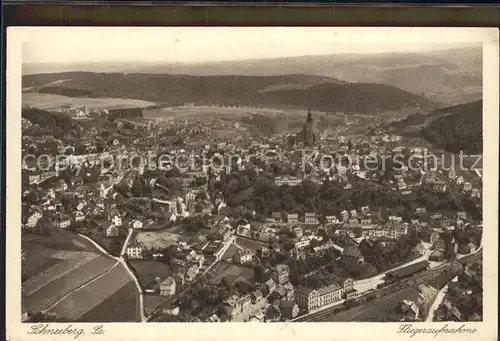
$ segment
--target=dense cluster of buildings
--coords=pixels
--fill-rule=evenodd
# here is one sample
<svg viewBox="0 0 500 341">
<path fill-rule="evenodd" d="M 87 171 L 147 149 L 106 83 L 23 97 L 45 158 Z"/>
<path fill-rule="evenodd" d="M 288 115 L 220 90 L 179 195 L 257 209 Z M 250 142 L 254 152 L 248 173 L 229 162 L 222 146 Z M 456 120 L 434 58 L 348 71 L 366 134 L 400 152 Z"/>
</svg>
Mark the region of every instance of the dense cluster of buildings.
<svg viewBox="0 0 500 341">
<path fill-rule="evenodd" d="M 135 237 L 124 248 L 128 261 L 160 260 L 171 245 L 176 249 L 169 256 L 175 270 L 172 275 L 160 277 L 149 290 L 160 296 L 176 298 L 183 288 L 210 274 L 216 263 L 228 263 L 243 268 L 267 263 L 278 255 L 285 259 L 303 260 L 308 255 L 320 256 L 332 249 L 339 251 L 342 258 L 360 264 L 365 261 L 360 248 L 377 240 L 389 244 L 409 234 L 410 229 L 430 231 L 428 243 L 434 248 L 430 260 L 441 261 L 450 244 L 457 254 L 474 252 L 480 246 L 470 242 L 444 241 L 440 234 L 458 229 L 476 228 L 478 224 L 464 212 L 458 212 L 452 218 L 418 207 L 410 214 L 413 219 L 392 213 L 383 218 L 380 208 L 359 205 L 329 213 L 292 208 L 279 210 L 263 215 L 249 208 L 240 216 L 231 214 L 232 205 L 226 194 L 229 184 L 224 183 L 233 174 L 251 167 L 257 175 L 272 171 L 266 160 L 254 161 L 262 156 L 262 149 L 277 148 L 284 162 L 294 173 L 274 174 L 268 178 L 272 187 L 300 187 L 307 181 L 318 184 L 336 183 L 347 191 L 359 185 L 370 186 L 371 181 L 399 195 L 406 195 L 423 186 L 440 193 L 459 190 L 473 198 L 480 198 L 481 191 L 464 178 L 469 175 L 422 169 L 414 171 L 404 167 L 394 172 L 391 178 L 382 180 L 384 174 L 379 170 L 370 170 L 356 164 L 335 166 L 328 171 L 314 169 L 306 171 L 289 146 L 296 146 L 343 155 L 352 152 L 366 157 L 391 152 L 402 152 L 398 145 L 399 138 L 391 135 L 370 137 L 354 143 L 320 136 L 315 127 L 310 110 L 300 132 L 288 139 L 280 146 L 269 139 L 236 142 L 229 140 L 213 141 L 190 139 L 190 147 L 166 144 L 173 159 L 179 155 L 191 157 L 202 154 L 223 156 L 234 154 L 243 156 L 240 161 L 232 165 L 200 165 L 189 161 L 184 168 L 171 163 L 163 173 L 170 172 L 168 177 L 156 174 L 145 167 L 101 168 L 98 163 L 106 157 L 160 150 L 158 139 L 166 136 L 177 125 L 169 120 L 157 122 L 136 135 L 110 136 L 104 149 L 98 152 L 85 147 L 85 152 L 68 155 L 68 165 L 85 165 L 84 173 L 77 176 L 64 177 L 59 170 L 34 170 L 27 164 L 23 164 L 23 226 L 27 231 L 36 232 L 49 225 L 56 229 L 70 229 L 88 235 L 108 247 L 118 244 L 120 250 L 129 229 L 140 235 L 146 232 L 158 232 L 158 240 L 148 244 Z M 241 295 L 232 295 L 223 303 L 233 320 L 276 321 L 293 319 L 301 312 L 310 312 L 357 296 L 352 279 L 333 277 L 314 286 L 294 286 L 290 281 L 290 267 L 286 264 L 265 267 L 269 277 L 264 283 L 253 283 L 251 292 Z M 198 122 L 196 127 L 187 122 L 179 124 L 189 136 L 207 135 L 210 127 Z M 162 243 L 161 231 L 168 231 L 180 238 L 167 247 Z M 57 141 L 59 150 L 78 149 L 73 140 Z M 331 238 L 336 236 L 344 236 L 353 242 L 349 245 L 336 245 Z M 86 143 L 100 134 L 94 129 L 81 139 Z M 239 245 L 239 239 L 263 246 L 258 249 Z M 37 141 L 37 137 L 24 140 L 26 150 Z M 418 314 L 411 303 L 405 302 L 404 310 Z M 163 309 L 169 314 L 179 314 L 179 308 Z M 221 318 L 214 312 L 208 319 L 217 322 Z M 412 148 L 415 155 L 423 154 L 420 148 Z M 235 248 L 234 254 L 228 259 L 224 255 Z M 416 256 L 422 256 L 425 251 L 416 249 Z M 226 124 L 217 121 L 213 127 Z M 192 227 L 201 221 L 202 227 Z M 233 191 L 240 191 L 237 185 Z"/>
</svg>

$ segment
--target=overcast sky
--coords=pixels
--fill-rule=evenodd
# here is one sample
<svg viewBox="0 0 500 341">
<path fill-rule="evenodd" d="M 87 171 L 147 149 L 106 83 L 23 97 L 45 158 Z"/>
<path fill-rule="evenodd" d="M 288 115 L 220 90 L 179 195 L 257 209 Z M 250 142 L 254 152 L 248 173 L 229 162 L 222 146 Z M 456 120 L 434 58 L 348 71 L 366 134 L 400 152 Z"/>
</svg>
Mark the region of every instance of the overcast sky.
<svg viewBox="0 0 500 341">
<path fill-rule="evenodd" d="M 27 28 L 23 38 L 23 63 L 111 62 L 129 61 L 146 62 L 171 62 L 190 63 L 310 55 L 350 53 L 415 52 L 431 50 L 442 50 L 481 42 L 480 33 L 474 29 L 418 28 L 395 29 L 391 28 L 307 28 L 299 27 L 287 28 L 283 27 L 267 28 L 208 28 L 204 27 L 148 28 L 52 27 Z"/>
</svg>

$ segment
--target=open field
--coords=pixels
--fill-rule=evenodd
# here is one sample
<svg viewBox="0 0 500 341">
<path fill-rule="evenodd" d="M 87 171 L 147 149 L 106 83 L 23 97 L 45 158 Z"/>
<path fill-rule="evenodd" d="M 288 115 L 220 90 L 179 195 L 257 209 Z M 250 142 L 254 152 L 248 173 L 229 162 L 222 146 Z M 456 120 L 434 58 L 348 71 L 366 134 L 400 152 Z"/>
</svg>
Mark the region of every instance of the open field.
<svg viewBox="0 0 500 341">
<path fill-rule="evenodd" d="M 118 98 L 96 98 L 74 97 L 70 97 L 59 95 L 34 92 L 26 92 L 22 94 L 22 102 L 23 106 L 29 106 L 44 110 L 57 109 L 64 105 L 69 104 L 76 107 L 85 106 L 86 108 L 100 110 L 106 109 L 131 108 L 141 108 L 153 106 L 156 104 L 155 103 L 141 100 Z"/>
<path fill-rule="evenodd" d="M 161 281 L 165 280 L 168 276 L 172 274 L 172 271 L 168 265 L 162 262 L 158 261 L 136 260 L 130 260 L 129 264 L 133 269 L 141 285 L 144 290 L 151 288 L 151 284 L 154 283 L 156 278 L 159 277 Z"/>
<path fill-rule="evenodd" d="M 58 278 L 50 280 L 48 277 L 49 282 L 38 290 L 28 295 L 23 295 L 23 304 L 26 308 L 28 312 L 35 312 L 46 309 L 70 292 L 99 276 L 113 266 L 117 262 L 110 258 L 105 256 L 100 256 L 73 269 L 62 276 L 57 276 Z M 35 283 L 32 288 L 40 284 L 35 279 Z"/>
<path fill-rule="evenodd" d="M 169 246 L 174 244 L 181 239 L 180 235 L 172 233 L 168 231 L 162 230 L 164 231 L 142 231 L 137 233 L 136 240 L 137 242 L 142 244 L 145 248 L 149 249 L 158 248 L 165 248 Z"/>
<path fill-rule="evenodd" d="M 210 284 L 215 285 L 219 284 L 225 277 L 228 282 L 232 284 L 239 280 L 244 280 L 249 281 L 253 279 L 254 275 L 254 271 L 250 268 L 245 267 L 222 262 L 220 263 L 212 270 L 215 275 L 210 279 Z"/>
<path fill-rule="evenodd" d="M 22 278 L 23 283 L 26 279 L 28 279 L 62 261 L 56 258 L 51 258 L 52 254 L 56 253 L 56 250 L 32 243 L 22 243 L 22 249 L 25 254 L 23 263 L 22 268 Z"/>
<path fill-rule="evenodd" d="M 76 290 L 70 295 L 59 302 L 55 306 L 50 309 L 50 313 L 55 313 L 57 317 L 72 320 L 79 320 L 83 315 L 99 305 L 103 301 L 110 297 L 125 285 L 132 281 L 132 280 L 120 263 L 107 273 L 86 285 Z"/>
<path fill-rule="evenodd" d="M 78 236 L 68 231 L 61 230 L 52 236 L 40 236 L 22 232 L 21 243 L 22 250 L 25 254 L 22 269 L 22 281 L 24 282 L 28 279 L 38 274 L 63 261 L 66 256 L 72 253 L 84 251 L 94 253 L 100 253 L 92 244 L 85 239 Z"/>
<path fill-rule="evenodd" d="M 272 115 L 295 116 L 304 116 L 304 110 L 287 109 L 285 110 L 266 108 L 238 107 L 207 106 L 180 106 L 178 107 L 171 107 L 148 109 L 144 111 L 144 117 L 153 117 L 157 118 L 164 117 L 187 117 L 191 116 L 196 117 L 201 115 L 206 116 L 214 115 L 219 116 L 229 116 L 233 117 L 237 116 L 260 115 L 272 116 Z"/>
<path fill-rule="evenodd" d="M 26 245 L 29 250 L 30 244 L 34 244 L 49 248 L 56 250 L 83 251 L 95 252 L 99 252 L 95 246 L 87 240 L 69 231 L 60 229 L 57 233 L 51 236 L 43 236 L 35 235 L 23 232 L 21 238 L 23 251 Z"/>
<path fill-rule="evenodd" d="M 137 290 L 135 283 L 130 282 L 80 317 L 78 321 L 85 322 L 140 322 L 139 301 Z"/>
<path fill-rule="evenodd" d="M 23 295 L 27 296 L 31 295 L 53 281 L 63 276 L 96 258 L 100 256 L 96 253 L 82 252 L 73 252 L 68 258 L 55 264 L 44 271 L 37 274 L 31 277 L 23 283 L 22 289 Z M 52 257 L 56 259 L 58 257 Z"/>
<path fill-rule="evenodd" d="M 152 314 L 156 309 L 166 302 L 172 299 L 164 296 L 144 294 L 144 307 L 146 315 Z"/>
</svg>

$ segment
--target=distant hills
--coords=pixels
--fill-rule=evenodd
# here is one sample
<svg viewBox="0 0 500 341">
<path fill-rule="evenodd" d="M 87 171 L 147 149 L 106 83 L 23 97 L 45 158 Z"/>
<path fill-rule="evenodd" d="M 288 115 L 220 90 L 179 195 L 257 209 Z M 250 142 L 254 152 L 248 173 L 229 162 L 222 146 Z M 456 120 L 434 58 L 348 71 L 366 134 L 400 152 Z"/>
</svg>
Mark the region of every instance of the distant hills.
<svg viewBox="0 0 500 341">
<path fill-rule="evenodd" d="M 60 65 L 38 64 L 23 64 L 23 74 L 71 71 L 117 72 L 136 73 L 205 76 L 234 75 L 251 77 L 274 75 L 289 77 L 289 75 L 315 75 L 350 82 L 373 83 L 393 86 L 412 93 L 424 95 L 434 101 L 447 105 L 469 102 L 480 99 L 482 91 L 482 47 L 465 47 L 451 50 L 412 53 L 360 54 L 339 54 L 268 59 L 204 63 L 198 64 L 144 63 L 132 62 L 128 63 L 70 64 Z"/>
<path fill-rule="evenodd" d="M 442 115 L 433 121 L 422 129 L 422 136 L 431 142 L 448 151 L 457 153 L 461 151 L 468 153 L 482 153 L 483 132 L 482 123 L 482 110 L 483 106 L 482 99 L 478 101 L 472 102 L 438 110 L 433 115 Z"/>
<path fill-rule="evenodd" d="M 465 153 L 482 153 L 483 132 L 482 125 L 482 100 L 476 101 L 434 110 L 428 114 L 417 113 L 409 116 L 405 119 L 397 122 L 391 123 L 388 128 L 400 134 L 409 134 L 415 136 L 420 136 L 433 143 L 438 147 L 447 151 L 457 153 L 461 151 Z"/>
<path fill-rule="evenodd" d="M 411 93 L 393 86 L 373 83 L 350 83 L 333 78 L 323 76 L 296 74 L 273 76 L 203 76 L 156 74 L 119 73 L 66 72 L 68 73 L 27 75 L 23 76 L 23 87 L 35 91 L 77 97 L 103 97 L 130 98 L 150 101 L 165 105 L 182 105 L 188 103 L 199 105 L 221 105 L 266 106 L 280 108 L 312 109 L 317 111 L 371 114 L 411 107 L 432 107 L 433 103 L 423 96 Z"/>
</svg>

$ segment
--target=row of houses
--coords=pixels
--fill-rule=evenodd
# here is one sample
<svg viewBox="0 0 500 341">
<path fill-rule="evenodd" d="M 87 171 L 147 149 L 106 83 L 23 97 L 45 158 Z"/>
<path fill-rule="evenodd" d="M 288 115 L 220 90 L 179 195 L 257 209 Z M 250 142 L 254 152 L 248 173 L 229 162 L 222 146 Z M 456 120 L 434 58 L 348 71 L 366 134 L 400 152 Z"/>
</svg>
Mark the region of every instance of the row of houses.
<svg viewBox="0 0 500 341">
<path fill-rule="evenodd" d="M 272 212 L 270 217 L 266 219 L 266 224 L 281 223 L 294 224 L 298 224 L 302 222 L 306 224 L 319 224 L 319 214 L 312 212 L 306 212 L 303 217 L 299 217 L 299 214 L 295 213 L 290 213 L 285 215 L 280 212 Z M 330 224 L 333 223 L 346 222 L 351 218 L 361 219 L 364 217 L 370 217 L 370 211 L 369 206 L 362 206 L 360 212 L 356 210 L 349 210 L 351 211 L 343 210 L 340 214 L 340 220 L 334 215 L 329 215 L 325 216 L 325 221 Z"/>
</svg>

